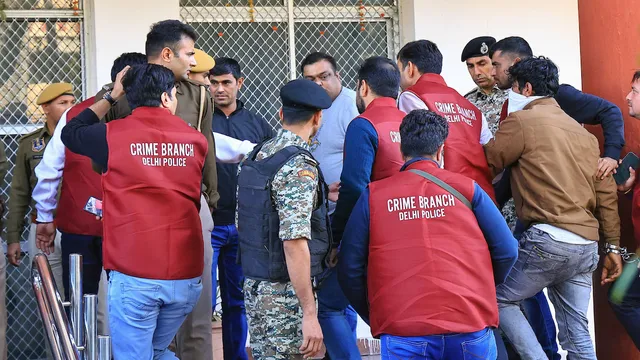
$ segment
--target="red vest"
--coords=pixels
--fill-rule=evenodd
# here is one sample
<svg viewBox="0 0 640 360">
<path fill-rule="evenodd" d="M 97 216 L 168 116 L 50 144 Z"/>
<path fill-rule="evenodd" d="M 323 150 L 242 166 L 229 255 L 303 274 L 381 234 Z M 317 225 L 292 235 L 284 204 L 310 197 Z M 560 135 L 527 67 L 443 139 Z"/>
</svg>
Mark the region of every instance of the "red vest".
<svg viewBox="0 0 640 360">
<path fill-rule="evenodd" d="M 359 117 L 365 119 L 370 122 L 376 131 L 378 136 L 378 146 L 375 157 L 370 181 L 374 181 L 386 178 L 395 174 L 399 171 L 404 162 L 400 150 L 400 140 L 399 127 L 406 113 L 402 111 L 398 110 L 395 99 L 385 97 L 373 100 L 366 109 Z"/>
<path fill-rule="evenodd" d="M 96 220 L 95 216 L 83 210 L 88 200 L 92 196 L 102 200 L 102 189 L 100 175 L 93 171 L 91 164 L 91 160 L 87 157 L 76 154 L 65 148 L 65 159 L 63 177 L 57 209 L 56 216 L 56 222 L 59 229 L 64 232 L 74 234 L 102 237 L 102 222 Z M 94 103 L 94 98 L 92 97 L 71 108 L 67 114 L 67 121 L 71 121 L 74 117 Z"/>
<path fill-rule="evenodd" d="M 500 122 L 504 120 L 508 115 L 508 98 L 504 103 L 502 107 L 500 116 L 499 121 Z"/>
<path fill-rule="evenodd" d="M 417 96 L 427 105 L 428 109 L 437 113 L 447 119 L 449 126 L 449 133 L 445 142 L 444 153 L 444 167 L 451 171 L 462 174 L 476 181 L 491 198 L 495 200 L 491 174 L 488 167 L 483 147 L 480 143 L 480 138 L 482 127 L 482 113 L 475 106 L 453 89 L 447 86 L 443 78 L 436 74 L 423 74 L 416 84 L 408 89 Z"/>
<path fill-rule="evenodd" d="M 161 108 L 141 107 L 133 111 L 131 115 L 123 119 L 107 123 L 108 168 L 102 177 L 104 200 L 103 204 L 104 226 L 103 255 L 105 269 L 115 270 L 131 276 L 152 279 L 172 280 L 194 278 L 202 275 L 203 265 L 203 235 L 199 214 L 201 187 L 204 161 L 208 146 L 205 137 L 178 117 Z"/>
<path fill-rule="evenodd" d="M 410 164 L 407 169 L 391 177 L 370 184 L 370 238 L 368 262 L 368 298 L 370 305 L 370 323 L 373 336 L 378 337 L 383 334 L 399 336 L 423 336 L 454 333 L 467 333 L 498 326 L 498 312 L 492 264 L 487 243 L 472 211 L 451 194 L 437 185 L 407 170 L 416 169 L 433 174 L 460 192 L 471 201 L 474 193 L 474 182 L 466 177 L 437 167 L 434 162 L 426 160 Z"/>
</svg>

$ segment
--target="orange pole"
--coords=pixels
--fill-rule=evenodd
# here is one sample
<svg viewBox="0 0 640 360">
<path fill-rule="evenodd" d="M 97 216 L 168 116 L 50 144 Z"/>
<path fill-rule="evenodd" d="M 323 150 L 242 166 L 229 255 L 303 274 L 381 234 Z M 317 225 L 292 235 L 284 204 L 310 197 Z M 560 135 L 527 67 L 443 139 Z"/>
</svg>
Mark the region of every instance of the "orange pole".
<svg viewBox="0 0 640 360">
<path fill-rule="evenodd" d="M 583 91 L 600 96 L 620 106 L 625 119 L 625 137 L 626 143 L 622 156 L 630 151 L 640 154 L 640 120 L 629 117 L 625 98 L 630 89 L 631 79 L 635 70 L 640 68 L 640 0 L 578 0 Z M 640 354 L 613 313 L 607 301 L 608 287 L 599 286 L 600 270 L 594 274 L 594 300 L 597 355 L 599 359 L 611 359 L 640 360 Z M 622 226 L 622 245 L 628 247 L 631 252 L 636 248 L 631 221 L 631 203 L 626 197 L 620 196 L 619 207 Z M 597 136 L 602 144 L 602 132 L 600 127 L 593 126 L 588 129 Z"/>
</svg>

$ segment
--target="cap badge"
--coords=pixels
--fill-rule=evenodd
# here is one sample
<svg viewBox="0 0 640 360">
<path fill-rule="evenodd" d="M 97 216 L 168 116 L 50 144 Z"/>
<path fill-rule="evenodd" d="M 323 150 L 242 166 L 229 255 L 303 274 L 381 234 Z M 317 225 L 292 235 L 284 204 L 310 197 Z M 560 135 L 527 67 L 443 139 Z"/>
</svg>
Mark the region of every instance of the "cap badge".
<svg viewBox="0 0 640 360">
<path fill-rule="evenodd" d="M 489 49 L 489 48 L 485 42 L 483 42 L 481 46 L 481 49 L 480 50 L 483 55 L 488 53 Z"/>
</svg>

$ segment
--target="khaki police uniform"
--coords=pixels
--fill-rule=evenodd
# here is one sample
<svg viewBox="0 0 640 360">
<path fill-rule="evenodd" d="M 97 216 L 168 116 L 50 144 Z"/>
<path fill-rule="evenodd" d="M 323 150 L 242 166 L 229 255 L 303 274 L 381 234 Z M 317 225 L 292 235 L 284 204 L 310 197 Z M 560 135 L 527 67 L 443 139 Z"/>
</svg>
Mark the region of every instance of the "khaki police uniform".
<svg viewBox="0 0 640 360">
<path fill-rule="evenodd" d="M 25 216 L 31 206 L 30 222 L 27 249 L 31 259 L 37 254 L 42 253 L 36 246 L 36 217 L 35 202 L 32 198 L 32 193 L 37 183 L 37 178 L 35 174 L 35 168 L 43 158 L 45 148 L 52 136 L 45 124 L 45 126 L 21 137 L 19 141 L 12 181 L 9 195 L 7 225 L 7 243 L 19 243 L 23 229 L 27 223 Z M 48 258 L 59 293 L 64 297 L 61 247 L 61 234 L 57 229 L 54 244 L 54 252 L 50 254 Z"/>
<path fill-rule="evenodd" d="M 192 312 L 185 320 L 176 337 L 176 356 L 181 359 L 198 360 L 213 360 L 211 317 L 212 291 L 212 276 L 211 271 L 213 251 L 211 246 L 210 235 L 213 228 L 213 219 L 208 207 L 215 207 L 219 196 L 217 192 L 217 178 L 215 148 L 212 126 L 213 112 L 213 100 L 207 87 L 203 84 L 190 80 L 180 80 L 176 85 L 176 95 L 178 102 L 176 114 L 195 129 L 201 131 L 207 140 L 209 149 L 204 165 L 203 188 L 203 195 L 208 206 L 201 210 L 200 214 L 204 237 L 203 241 L 204 251 L 204 266 L 202 278 L 203 288 L 198 302 Z M 125 95 L 108 112 L 103 121 L 108 122 L 112 120 L 124 118 L 132 113 Z M 113 88 L 113 84 L 105 86 L 96 96 L 96 101 L 101 100 L 105 92 Z"/>
<path fill-rule="evenodd" d="M 7 321 L 6 300 L 5 302 L 6 294 L 6 272 L 7 260 L 4 252 L 0 252 L 0 360 L 7 360 L 7 350 L 6 333 Z M 9 165 L 5 151 L 4 143 L 0 140 L 0 186 L 4 186 L 5 178 Z M 4 199 L 0 198 L 0 202 L 2 203 L 0 214 L 0 233 L 2 229 L 1 217 L 4 212 Z"/>
</svg>

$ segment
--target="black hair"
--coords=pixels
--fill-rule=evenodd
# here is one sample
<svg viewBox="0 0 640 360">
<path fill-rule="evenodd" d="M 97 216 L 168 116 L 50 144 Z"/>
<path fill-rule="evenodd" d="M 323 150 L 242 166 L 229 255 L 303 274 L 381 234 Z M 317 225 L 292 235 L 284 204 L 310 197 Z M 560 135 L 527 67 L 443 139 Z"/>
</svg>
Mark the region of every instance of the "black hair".
<svg viewBox="0 0 640 360">
<path fill-rule="evenodd" d="M 361 81 L 365 81 L 375 94 L 382 97 L 390 97 L 396 99 L 398 95 L 400 83 L 400 73 L 396 63 L 385 57 L 377 56 L 366 59 L 358 71 L 358 86 L 360 86 Z"/>
<path fill-rule="evenodd" d="M 489 57 L 493 58 L 493 54 L 497 51 L 501 51 L 502 55 L 506 53 L 513 55 L 522 59 L 528 58 L 533 56 L 532 50 L 528 42 L 524 38 L 516 36 L 513 36 L 502 39 L 491 46 L 489 53 Z"/>
<path fill-rule="evenodd" d="M 409 157 L 432 156 L 436 154 L 439 147 L 443 145 L 448 135 L 449 126 L 445 118 L 430 110 L 418 109 L 411 112 L 405 116 L 400 126 L 401 147 L 401 151 L 404 157 Z"/>
<path fill-rule="evenodd" d="M 305 57 L 301 63 L 300 68 L 300 72 L 304 74 L 304 68 L 309 65 L 311 65 L 323 60 L 328 61 L 332 67 L 334 72 L 337 72 L 337 63 L 335 59 L 331 56 L 325 53 L 319 52 L 313 52 Z"/>
<path fill-rule="evenodd" d="M 633 76 L 632 82 L 634 82 L 640 79 L 640 70 L 639 70 L 635 72 Z"/>
<path fill-rule="evenodd" d="M 123 79 L 122 82 L 126 95 L 127 100 L 131 109 L 143 106 L 148 107 L 158 107 L 162 105 L 161 95 L 166 92 L 171 97 L 172 90 L 175 85 L 175 77 L 172 71 L 160 65 L 152 64 L 134 65 L 128 70 Z"/>
<path fill-rule="evenodd" d="M 283 106 L 283 120 L 284 124 L 289 125 L 293 125 L 304 124 L 310 121 L 315 114 L 322 110 L 306 109 L 302 109 L 298 108 L 294 109 L 289 109 Z"/>
<path fill-rule="evenodd" d="M 210 76 L 218 76 L 230 74 L 237 80 L 242 77 L 240 64 L 235 60 L 231 58 L 221 57 L 215 59 L 215 65 L 213 69 L 209 73 Z"/>
<path fill-rule="evenodd" d="M 429 73 L 438 74 L 442 73 L 443 61 L 443 56 L 436 44 L 428 40 L 417 40 L 405 44 L 399 52 L 397 58 L 405 68 L 410 61 L 417 67 L 419 72 L 423 74 Z"/>
<path fill-rule="evenodd" d="M 122 53 L 118 58 L 114 60 L 111 70 L 111 81 L 114 82 L 118 73 L 123 70 L 127 66 L 131 66 L 143 64 L 147 63 L 147 57 L 143 54 L 136 52 Z"/>
<path fill-rule="evenodd" d="M 535 96 L 555 96 L 559 88 L 559 76 L 557 66 L 548 58 L 542 56 L 526 58 L 511 66 L 508 71 L 511 82 L 517 82 L 521 90 L 525 87 L 526 83 L 530 83 Z"/>
<path fill-rule="evenodd" d="M 197 34 L 193 28 L 189 25 L 176 20 L 165 20 L 153 24 L 146 38 L 145 48 L 146 56 L 149 58 L 157 57 L 163 49 L 167 47 L 177 54 L 177 45 L 185 36 L 191 39 L 195 42 L 197 39 Z"/>
</svg>

